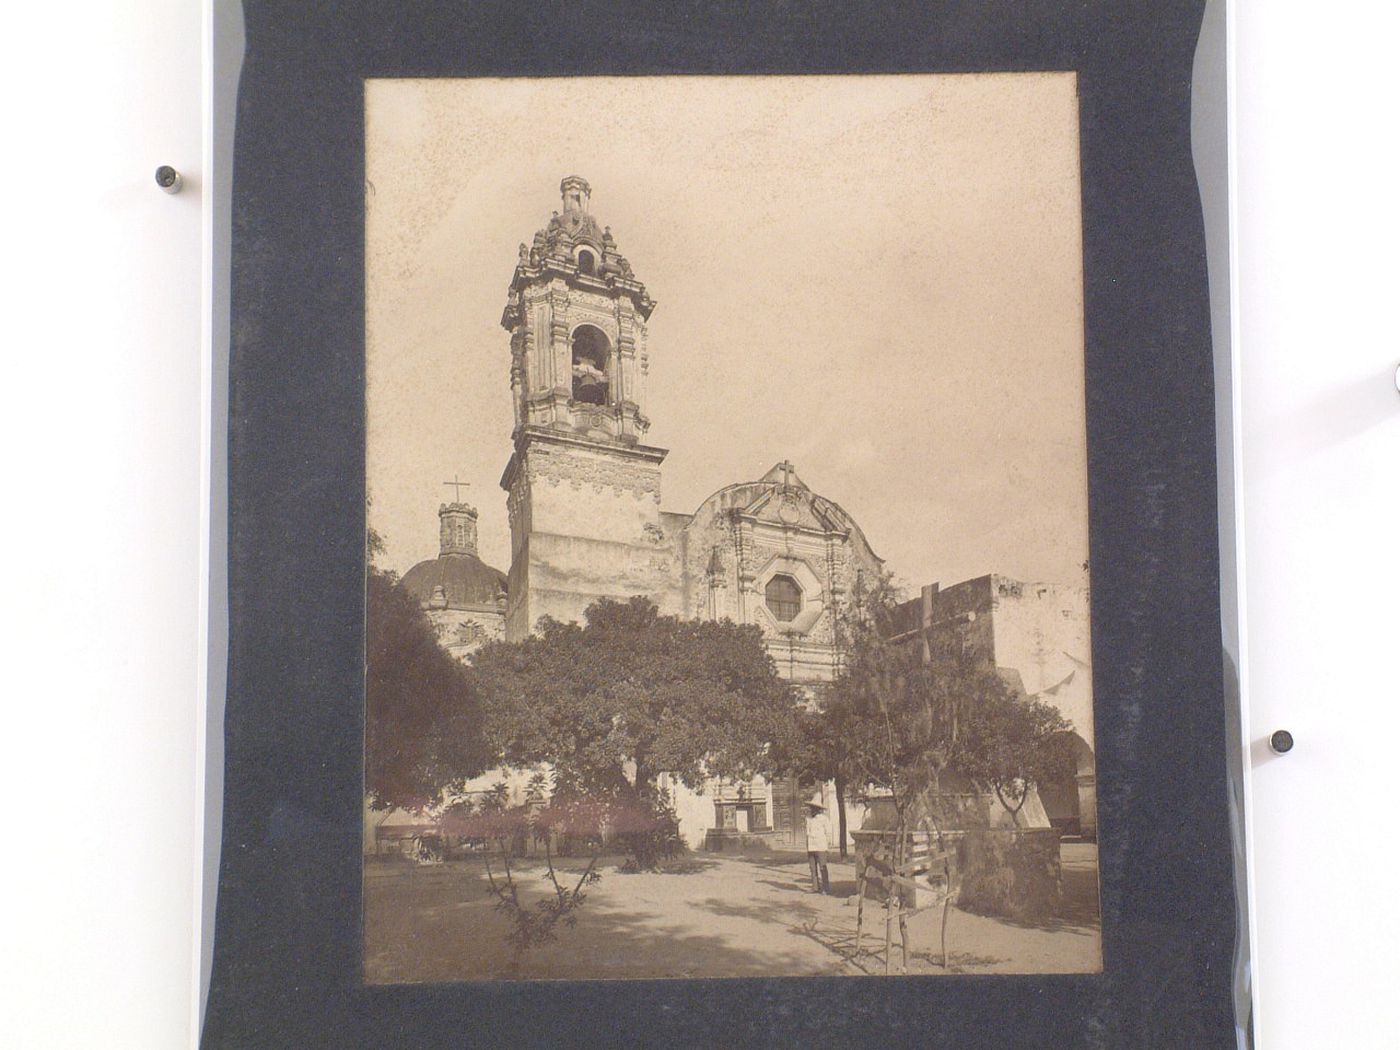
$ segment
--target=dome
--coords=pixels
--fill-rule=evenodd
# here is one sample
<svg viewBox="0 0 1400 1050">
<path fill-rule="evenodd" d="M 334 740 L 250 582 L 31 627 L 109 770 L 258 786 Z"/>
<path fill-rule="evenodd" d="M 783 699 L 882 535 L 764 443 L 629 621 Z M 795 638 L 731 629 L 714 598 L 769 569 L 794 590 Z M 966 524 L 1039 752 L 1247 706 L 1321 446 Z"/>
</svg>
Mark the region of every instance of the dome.
<svg viewBox="0 0 1400 1050">
<path fill-rule="evenodd" d="M 446 608 L 493 606 L 504 601 L 508 580 L 504 573 L 487 565 L 476 554 L 450 553 L 417 564 L 402 577 L 402 584 L 423 604 L 432 604 L 436 592 L 441 588 L 441 595 L 437 597 L 438 604 L 445 598 Z"/>
</svg>

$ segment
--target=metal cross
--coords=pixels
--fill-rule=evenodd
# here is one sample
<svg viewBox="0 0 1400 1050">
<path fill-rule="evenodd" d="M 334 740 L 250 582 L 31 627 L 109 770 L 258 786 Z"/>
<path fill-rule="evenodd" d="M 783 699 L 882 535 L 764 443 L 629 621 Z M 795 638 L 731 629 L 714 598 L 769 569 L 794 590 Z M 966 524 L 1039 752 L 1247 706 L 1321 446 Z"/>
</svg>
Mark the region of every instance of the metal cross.
<svg viewBox="0 0 1400 1050">
<path fill-rule="evenodd" d="M 781 466 L 784 474 L 784 488 L 791 488 L 791 476 L 793 469 L 792 465 L 790 461 L 784 460 Z"/>
<path fill-rule="evenodd" d="M 454 480 L 442 483 L 446 486 L 454 487 L 454 502 L 460 502 L 461 488 L 470 486 L 470 482 L 461 482 L 454 472 Z"/>
</svg>

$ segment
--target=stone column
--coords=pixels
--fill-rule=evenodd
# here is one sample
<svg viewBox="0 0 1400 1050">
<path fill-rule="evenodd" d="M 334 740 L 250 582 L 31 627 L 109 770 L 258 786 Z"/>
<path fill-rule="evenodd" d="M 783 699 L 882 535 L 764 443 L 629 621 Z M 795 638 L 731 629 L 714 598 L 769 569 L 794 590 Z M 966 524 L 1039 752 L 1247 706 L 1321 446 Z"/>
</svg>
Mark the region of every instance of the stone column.
<svg viewBox="0 0 1400 1050">
<path fill-rule="evenodd" d="M 526 399 L 528 395 L 527 386 L 526 364 L 528 351 L 527 321 L 522 320 L 521 327 L 512 335 L 511 350 L 510 383 L 514 416 L 514 425 L 517 429 L 527 421 Z"/>
<path fill-rule="evenodd" d="M 551 319 L 549 360 L 551 367 L 547 375 L 547 381 L 556 395 L 561 395 L 566 399 L 572 397 L 572 373 L 571 350 L 569 343 L 568 293 L 561 282 L 556 282 L 556 286 L 551 288 L 549 303 Z"/>
</svg>

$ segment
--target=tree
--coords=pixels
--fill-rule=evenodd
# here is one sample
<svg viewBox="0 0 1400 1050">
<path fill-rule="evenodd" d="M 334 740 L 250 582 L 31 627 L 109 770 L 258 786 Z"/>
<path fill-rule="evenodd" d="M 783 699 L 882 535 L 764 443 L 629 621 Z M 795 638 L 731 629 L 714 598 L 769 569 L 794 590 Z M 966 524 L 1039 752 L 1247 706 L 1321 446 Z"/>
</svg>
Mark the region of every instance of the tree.
<svg viewBox="0 0 1400 1050">
<path fill-rule="evenodd" d="M 960 760 L 961 771 L 970 780 L 991 790 L 1016 824 L 1031 788 L 1034 784 L 1073 777 L 1075 770 L 1070 725 L 1055 708 L 1004 685 L 1000 691 L 991 691 L 971 712 L 965 727 L 965 741 Z"/>
<path fill-rule="evenodd" d="M 555 864 L 553 840 L 565 838 L 582 826 L 596 825 L 598 816 L 580 811 L 580 807 L 556 800 L 551 806 L 510 805 L 507 785 L 503 781 L 496 784 L 481 800 L 457 799 L 446 807 L 442 819 L 444 832 L 491 843 L 502 867 L 498 875 L 489 852 L 485 856 L 485 869 L 497 910 L 506 915 L 512 926 L 506 942 L 514 948 L 517 958 L 529 949 L 556 941 L 558 926 L 576 926 L 578 912 L 586 898 L 585 889 L 601 879 L 596 867 L 599 855 L 596 849 L 588 865 L 578 877 L 562 876 Z M 549 892 L 532 903 L 522 899 L 511 861 L 517 850 L 517 842 L 530 836 L 542 844 Z M 531 795 L 543 791 L 547 777 L 541 772 L 531 779 Z"/>
<path fill-rule="evenodd" d="M 844 661 L 829 703 L 821 708 L 826 736 L 844 735 L 848 741 L 835 753 L 849 783 L 867 783 L 890 791 L 901 831 L 914 801 L 940 791 L 949 779 L 963 780 L 994 794 L 1016 822 L 1031 786 L 1073 770 L 1067 723 L 1053 707 L 1015 690 L 989 660 L 956 644 L 928 649 L 896 620 L 897 595 L 886 578 L 856 597 L 851 614 L 844 622 Z"/>
<path fill-rule="evenodd" d="M 791 732 L 777 744 L 773 756 L 780 772 L 796 776 L 800 782 L 834 782 L 836 795 L 839 851 L 844 858 L 847 854 L 847 825 L 846 802 L 852 784 L 863 786 L 869 782 L 864 772 L 876 762 L 876 756 L 870 753 L 881 741 L 877 731 L 882 728 L 856 711 L 845 694 L 830 688 L 818 692 L 812 706 L 799 710 L 794 718 Z"/>
<path fill-rule="evenodd" d="M 473 677 L 488 712 L 488 732 L 496 750 L 512 765 L 548 764 L 554 769 L 556 796 L 607 803 L 611 828 L 621 833 L 639 867 L 653 866 L 666 849 L 657 836 L 676 846 L 675 823 L 657 779 L 664 772 L 697 790 L 709 776 L 742 778 L 774 770 L 773 742 L 789 734 L 798 707 L 794 691 L 779 677 L 757 627 L 662 616 L 653 602 L 640 596 L 625 602 L 598 600 L 586 610 L 584 625 L 541 619 L 535 635 L 522 641 L 489 643 L 472 656 Z"/>
<path fill-rule="evenodd" d="M 416 599 L 394 576 L 371 565 L 366 578 L 366 787 L 375 809 L 401 807 L 417 812 L 439 801 L 444 791 L 484 771 L 491 757 L 486 745 L 482 713 L 466 667 L 439 645 L 435 630 Z M 375 554 L 377 538 L 371 532 L 370 551 Z"/>
<path fill-rule="evenodd" d="M 909 808 L 919 795 L 935 784 L 947 761 L 951 696 L 928 663 L 922 660 L 919 649 L 899 640 L 894 617 L 899 597 L 888 574 L 854 590 L 851 605 L 839 622 L 838 640 L 841 650 L 841 671 L 817 709 L 823 726 L 815 737 L 828 745 L 833 762 L 846 782 L 888 791 L 896 810 L 898 830 L 903 830 Z"/>
</svg>

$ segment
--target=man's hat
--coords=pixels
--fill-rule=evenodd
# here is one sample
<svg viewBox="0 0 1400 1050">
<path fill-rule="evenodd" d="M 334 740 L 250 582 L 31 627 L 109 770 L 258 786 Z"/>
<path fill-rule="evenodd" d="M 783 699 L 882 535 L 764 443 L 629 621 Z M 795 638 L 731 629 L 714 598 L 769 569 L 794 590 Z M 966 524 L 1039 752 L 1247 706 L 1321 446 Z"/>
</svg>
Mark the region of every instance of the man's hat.
<svg viewBox="0 0 1400 1050">
<path fill-rule="evenodd" d="M 815 795 L 806 802 L 806 806 L 820 810 L 824 810 L 826 808 L 821 800 L 820 795 Z"/>
</svg>

